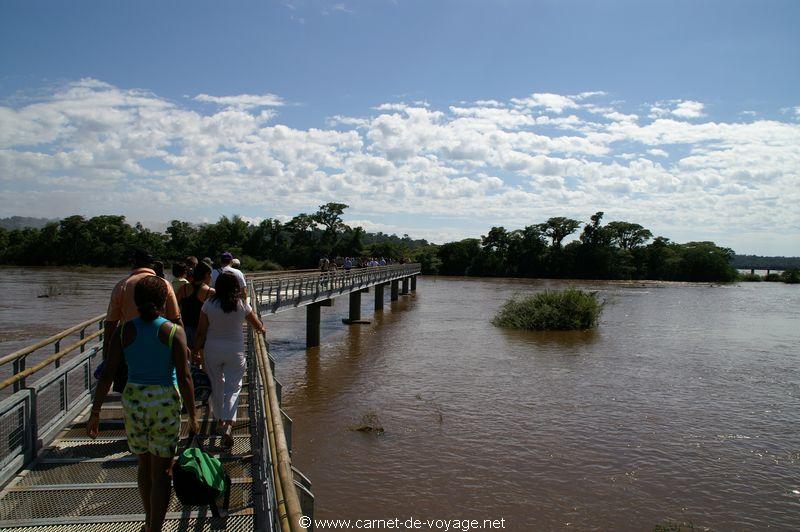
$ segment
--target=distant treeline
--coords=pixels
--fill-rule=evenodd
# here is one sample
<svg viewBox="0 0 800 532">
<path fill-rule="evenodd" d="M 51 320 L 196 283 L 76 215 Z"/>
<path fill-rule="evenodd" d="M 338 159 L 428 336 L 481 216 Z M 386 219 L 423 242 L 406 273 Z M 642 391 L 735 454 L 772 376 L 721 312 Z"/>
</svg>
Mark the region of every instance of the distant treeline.
<svg viewBox="0 0 800 532">
<path fill-rule="evenodd" d="M 761 270 L 786 270 L 800 268 L 800 257 L 772 257 L 752 255 L 735 255 L 732 264 L 735 268 L 742 269 L 751 268 Z"/>
<path fill-rule="evenodd" d="M 74 266 L 79 265 L 120 267 L 129 266 L 131 251 L 136 248 L 147 248 L 157 258 L 169 263 L 190 256 L 218 258 L 223 251 L 230 251 L 241 260 L 246 270 L 316 267 L 321 257 L 352 256 L 378 256 L 399 259 L 416 249 L 428 245 L 427 241 L 376 233 L 366 233 L 361 227 L 351 228 L 343 222 L 342 215 L 347 205 L 329 202 L 313 214 L 300 214 L 285 223 L 275 219 L 267 219 L 258 224 L 251 224 L 237 216 L 220 218 L 216 223 L 198 225 L 173 219 L 164 233 L 151 231 L 140 224 L 129 225 L 123 216 L 106 215 L 87 219 L 78 215 L 46 223 L 40 228 L 29 227 L 10 230 L 0 228 L 0 264 L 35 266 Z"/>
<path fill-rule="evenodd" d="M 254 225 L 237 216 L 220 218 L 216 223 L 197 225 L 174 219 L 163 233 L 151 231 L 138 224 L 130 226 L 123 216 L 70 217 L 35 228 L 7 230 L 0 228 L 0 263 L 35 266 L 127 266 L 132 248 L 148 248 L 157 257 L 168 263 L 190 255 L 216 258 L 224 251 L 230 251 L 240 258 L 245 270 L 316 267 L 321 256 L 384 257 L 388 259 L 409 259 L 422 264 L 424 273 L 451 275 L 703 281 L 731 281 L 737 278 L 733 251 L 710 242 L 674 243 L 663 237 L 653 238 L 652 232 L 636 223 L 617 221 L 602 224 L 603 212 L 597 212 L 587 224 L 571 218 L 555 217 L 519 230 L 509 231 L 502 227 L 492 227 L 485 236 L 437 245 L 403 236 L 367 233 L 360 227 L 351 228 L 342 219 L 346 204 L 328 203 L 312 214 L 299 214 L 286 223 L 271 218 Z M 582 226 L 580 237 L 565 245 L 563 241 Z"/>
</svg>

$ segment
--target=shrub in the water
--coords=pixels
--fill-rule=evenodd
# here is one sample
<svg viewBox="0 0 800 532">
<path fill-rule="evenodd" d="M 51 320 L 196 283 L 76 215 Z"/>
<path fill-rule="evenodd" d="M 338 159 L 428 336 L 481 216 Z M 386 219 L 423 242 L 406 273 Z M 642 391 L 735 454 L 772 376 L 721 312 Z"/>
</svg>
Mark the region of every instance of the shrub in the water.
<svg viewBox="0 0 800 532">
<path fill-rule="evenodd" d="M 522 299 L 513 298 L 505 303 L 492 322 L 495 326 L 527 330 L 583 330 L 596 328 L 604 304 L 599 302 L 595 293 L 572 288 L 561 291 L 547 291 Z"/>
</svg>

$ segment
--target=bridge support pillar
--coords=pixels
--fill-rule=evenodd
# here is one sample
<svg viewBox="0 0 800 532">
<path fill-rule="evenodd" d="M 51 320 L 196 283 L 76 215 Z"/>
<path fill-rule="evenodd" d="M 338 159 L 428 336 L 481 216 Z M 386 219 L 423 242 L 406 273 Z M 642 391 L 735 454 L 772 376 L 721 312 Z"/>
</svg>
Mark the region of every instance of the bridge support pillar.
<svg viewBox="0 0 800 532">
<path fill-rule="evenodd" d="M 375 305 L 374 307 L 375 311 L 383 310 L 384 306 L 384 284 L 379 284 L 374 287 L 374 298 Z"/>
<path fill-rule="evenodd" d="M 410 288 L 412 292 L 415 291 L 416 291 L 417 277 L 416 275 L 415 275 L 411 277 L 411 286 Z"/>
<path fill-rule="evenodd" d="M 361 290 L 350 293 L 349 299 L 349 318 L 341 320 L 346 324 L 369 324 L 370 320 L 361 320 Z"/>
<path fill-rule="evenodd" d="M 398 300 L 399 292 L 399 282 L 398 280 L 395 280 L 391 281 L 391 301 L 396 301 Z"/>
<path fill-rule="evenodd" d="M 313 303 L 306 307 L 307 314 L 306 319 L 307 330 L 306 331 L 306 342 L 307 348 L 316 347 L 320 345 L 321 303 Z"/>
<path fill-rule="evenodd" d="M 405 277 L 402 281 L 402 290 L 401 294 L 404 295 L 409 295 L 409 277 Z"/>
</svg>

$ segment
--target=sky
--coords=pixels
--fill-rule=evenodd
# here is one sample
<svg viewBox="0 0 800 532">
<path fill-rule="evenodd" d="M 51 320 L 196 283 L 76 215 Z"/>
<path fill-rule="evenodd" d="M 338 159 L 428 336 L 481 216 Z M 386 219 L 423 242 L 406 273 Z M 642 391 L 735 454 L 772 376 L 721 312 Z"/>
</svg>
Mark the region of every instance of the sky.
<svg viewBox="0 0 800 532">
<path fill-rule="evenodd" d="M 607 221 L 632 221 L 676 242 L 711 240 L 742 253 L 800 256 L 800 2 L 791 1 L 347 0 L 177 1 L 161 2 L 1 0 L 0 5 L 0 217 L 118 214 L 156 228 L 175 218 L 204 223 L 235 213 L 254 223 L 266 218 L 288 219 L 332 201 L 348 204 L 344 220 L 353 226 L 442 242 L 483 235 L 494 225 L 517 229 L 560 215 L 586 221 L 599 210 Z"/>
</svg>

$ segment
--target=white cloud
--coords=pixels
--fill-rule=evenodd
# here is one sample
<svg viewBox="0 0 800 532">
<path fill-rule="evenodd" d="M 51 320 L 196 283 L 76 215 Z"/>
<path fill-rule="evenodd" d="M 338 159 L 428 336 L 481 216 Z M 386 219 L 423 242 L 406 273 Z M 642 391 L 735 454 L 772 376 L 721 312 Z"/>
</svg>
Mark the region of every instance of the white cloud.
<svg viewBox="0 0 800 532">
<path fill-rule="evenodd" d="M 672 111 L 672 114 L 681 118 L 699 118 L 705 116 L 703 112 L 704 104 L 696 101 L 682 101 L 678 103 Z"/>
<path fill-rule="evenodd" d="M 213 103 L 222 106 L 226 106 L 244 109 L 250 109 L 260 107 L 279 107 L 285 105 L 284 100 L 278 96 L 268 93 L 261 95 L 244 94 L 229 96 L 213 96 L 205 94 L 200 94 L 194 97 L 194 100 L 207 103 Z"/>
<path fill-rule="evenodd" d="M 578 108 L 579 106 L 575 101 L 575 97 L 566 96 L 550 93 L 533 93 L 530 97 L 520 99 L 514 98 L 510 101 L 519 107 L 532 108 L 543 108 L 548 111 L 558 114 L 562 113 L 565 109 Z"/>
<path fill-rule="evenodd" d="M 745 123 L 702 120 L 704 108 L 699 102 L 674 100 L 652 104 L 649 118 L 624 112 L 622 102 L 601 102 L 604 93 L 583 93 L 575 96 L 537 93 L 523 99 L 477 101 L 439 110 L 422 103 L 388 103 L 364 112 L 367 116 L 330 116 L 327 128 L 298 129 L 276 122 L 283 99 L 272 94 L 219 97 L 200 95 L 197 100 L 221 105 L 220 109 L 197 111 L 139 89 L 123 89 L 89 78 L 63 86 L 48 97 L 13 107 L 0 107 L 0 214 L 60 215 L 104 212 L 113 204 L 133 219 L 215 218 L 217 213 L 241 212 L 254 220 L 312 210 L 326 201 L 342 201 L 352 206 L 352 217 L 382 224 L 381 215 L 396 213 L 415 217 L 417 235 L 477 236 L 476 224 L 517 227 L 561 214 L 585 219 L 599 208 L 616 219 L 627 219 L 647 226 L 657 234 L 716 232 L 736 242 L 736 235 L 755 227 L 770 227 L 776 240 L 797 232 L 800 221 L 800 124 L 794 121 L 756 120 Z M 423 221 L 433 215 L 439 222 Z"/>
</svg>

